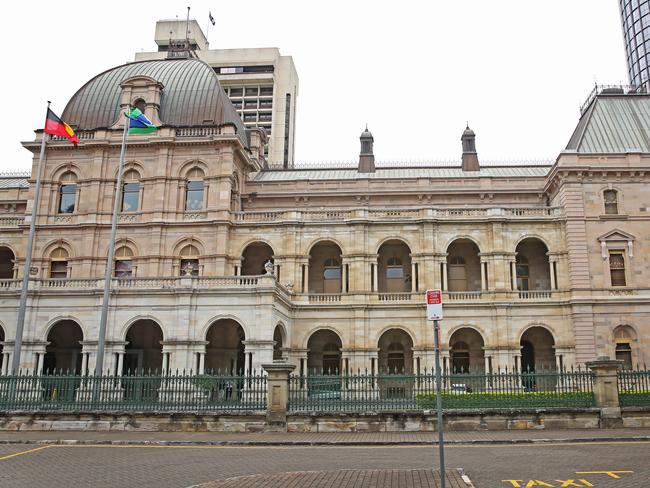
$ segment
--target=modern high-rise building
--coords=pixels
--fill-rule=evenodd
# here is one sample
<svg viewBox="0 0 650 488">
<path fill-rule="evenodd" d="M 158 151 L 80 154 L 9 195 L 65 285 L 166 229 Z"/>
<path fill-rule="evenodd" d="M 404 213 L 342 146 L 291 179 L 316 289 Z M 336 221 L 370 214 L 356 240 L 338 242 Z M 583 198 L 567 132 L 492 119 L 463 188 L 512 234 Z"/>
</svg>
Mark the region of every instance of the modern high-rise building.
<svg viewBox="0 0 650 488">
<path fill-rule="evenodd" d="M 196 21 L 163 20 L 156 22 L 155 41 L 158 47 L 158 52 L 142 52 L 135 54 L 136 61 L 176 58 L 187 54 L 189 46 L 193 55 L 209 64 L 216 71 L 220 83 L 242 119 L 246 127 L 260 127 L 265 129 L 268 137 L 265 154 L 270 164 L 292 167 L 294 158 L 295 118 L 299 82 L 297 73 L 291 56 L 283 56 L 277 48 L 210 49 L 205 35 Z"/>
<path fill-rule="evenodd" d="M 622 19 L 623 31 L 627 57 L 627 65 L 630 84 L 638 86 L 645 85 L 650 78 L 649 74 L 650 60 L 650 0 L 619 0 Z"/>
</svg>

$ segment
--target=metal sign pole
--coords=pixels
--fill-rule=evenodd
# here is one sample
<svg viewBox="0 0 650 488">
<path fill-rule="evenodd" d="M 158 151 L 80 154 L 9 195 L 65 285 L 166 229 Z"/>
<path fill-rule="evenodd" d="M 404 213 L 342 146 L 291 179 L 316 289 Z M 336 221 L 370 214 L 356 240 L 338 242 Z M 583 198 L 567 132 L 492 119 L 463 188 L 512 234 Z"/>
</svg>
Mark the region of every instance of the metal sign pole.
<svg viewBox="0 0 650 488">
<path fill-rule="evenodd" d="M 443 413 L 442 408 L 441 385 L 440 349 L 439 342 L 439 321 L 434 319 L 434 336 L 435 358 L 436 392 L 437 427 L 438 433 L 439 462 L 440 472 L 441 488 L 445 488 L 446 480 L 444 453 Z"/>
</svg>

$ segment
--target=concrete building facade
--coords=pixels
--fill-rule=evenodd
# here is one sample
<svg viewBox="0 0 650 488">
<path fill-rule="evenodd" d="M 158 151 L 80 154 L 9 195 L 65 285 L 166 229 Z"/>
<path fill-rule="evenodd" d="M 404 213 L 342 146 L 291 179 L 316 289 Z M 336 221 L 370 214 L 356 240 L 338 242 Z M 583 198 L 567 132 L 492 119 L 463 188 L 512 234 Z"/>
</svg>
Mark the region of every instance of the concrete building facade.
<svg viewBox="0 0 650 488">
<path fill-rule="evenodd" d="M 221 85 L 228 95 L 246 127 L 262 127 L 266 132 L 268 141 L 265 147 L 265 156 L 271 164 L 287 167 L 292 167 L 294 159 L 296 107 L 299 88 L 299 80 L 292 57 L 281 55 L 278 48 L 210 49 L 206 37 L 196 21 L 164 20 L 156 22 L 155 41 L 159 50 L 155 52 L 136 52 L 135 61 L 162 59 L 177 56 L 184 52 L 186 36 L 193 53 L 212 67 L 217 74 Z"/>
<path fill-rule="evenodd" d="M 481 161 L 472 130 L 463 131 L 463 162 L 435 166 L 387 167 L 375 162 L 370 131 L 362 133 L 359 164 L 339 168 L 270 169 L 263 155 L 263 133 L 243 127 L 211 68 L 196 59 L 137 62 L 110 70 L 92 79 L 70 101 L 62 117 L 78 128 L 79 148 L 59 140 L 48 141 L 37 224 L 21 365 L 25 368 L 92 370 L 96 360 L 99 318 L 122 131 L 120 112 L 126 104 L 143 106 L 148 117 L 161 125 L 157 133 L 129 137 L 124 184 L 117 194 L 121 201 L 107 336 L 106 369 L 117 373 L 135 368 L 242 371 L 282 358 L 296 365 L 298 371 L 426 371 L 433 366 L 433 331 L 425 317 L 424 290 L 442 287 L 445 309 L 441 340 L 446 368 L 481 372 L 500 368 L 565 369 L 603 355 L 623 359 L 628 366 L 650 359 L 650 141 L 644 136 L 650 128 L 650 95 L 599 90 L 588 101 L 567 146 L 554 162 L 503 166 Z M 34 140 L 23 145 L 35 154 L 32 175 L 0 177 L 0 339 L 5 373 L 12 354 L 26 244 L 41 133 Z"/>
</svg>

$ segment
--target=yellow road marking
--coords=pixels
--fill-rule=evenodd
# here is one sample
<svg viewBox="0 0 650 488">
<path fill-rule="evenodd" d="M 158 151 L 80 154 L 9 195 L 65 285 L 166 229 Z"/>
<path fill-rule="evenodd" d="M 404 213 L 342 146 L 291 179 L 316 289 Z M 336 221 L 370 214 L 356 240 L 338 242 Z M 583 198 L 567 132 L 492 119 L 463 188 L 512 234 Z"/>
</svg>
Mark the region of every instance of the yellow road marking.
<svg viewBox="0 0 650 488">
<path fill-rule="evenodd" d="M 576 474 L 603 474 L 607 475 L 612 478 L 619 479 L 622 477 L 617 474 L 622 473 L 632 473 L 635 471 L 629 471 L 620 470 L 616 471 L 592 471 L 576 472 Z"/>
<path fill-rule="evenodd" d="M 55 447 L 63 447 L 82 448 L 86 447 L 109 448 L 147 448 L 158 449 L 162 448 L 171 449 L 299 449 L 304 449 L 305 447 L 327 449 L 339 449 L 343 448 L 348 449 L 431 449 L 437 445 L 416 445 L 412 444 L 400 445 L 283 445 L 162 445 L 153 444 L 151 445 L 143 444 L 57 444 L 48 446 Z M 445 445 L 445 449 L 452 448 L 456 449 L 469 448 L 482 448 L 507 447 L 511 448 L 532 447 L 547 447 L 593 445 L 622 445 L 649 444 L 650 441 L 603 441 L 599 442 L 548 443 L 524 444 L 481 444 L 463 445 L 455 444 Z M 584 474 L 581 472 L 575 474 Z"/>
<path fill-rule="evenodd" d="M 24 451 L 23 451 L 0 457 L 0 460 L 3 460 L 23 455 L 53 447 L 53 445 L 46 445 L 31 449 Z"/>
</svg>

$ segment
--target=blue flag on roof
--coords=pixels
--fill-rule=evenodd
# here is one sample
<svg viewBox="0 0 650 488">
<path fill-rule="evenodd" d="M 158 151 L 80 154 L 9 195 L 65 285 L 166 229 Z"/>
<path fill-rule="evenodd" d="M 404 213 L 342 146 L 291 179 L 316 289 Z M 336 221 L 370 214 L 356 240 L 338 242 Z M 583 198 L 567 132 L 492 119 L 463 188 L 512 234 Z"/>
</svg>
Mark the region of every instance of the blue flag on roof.
<svg viewBox="0 0 650 488">
<path fill-rule="evenodd" d="M 148 134 L 156 131 L 157 127 L 137 108 L 133 108 L 127 115 L 129 119 L 129 125 L 128 134 Z"/>
</svg>

